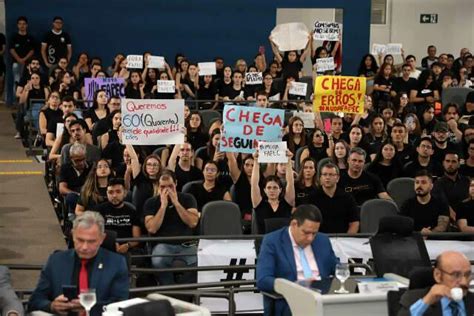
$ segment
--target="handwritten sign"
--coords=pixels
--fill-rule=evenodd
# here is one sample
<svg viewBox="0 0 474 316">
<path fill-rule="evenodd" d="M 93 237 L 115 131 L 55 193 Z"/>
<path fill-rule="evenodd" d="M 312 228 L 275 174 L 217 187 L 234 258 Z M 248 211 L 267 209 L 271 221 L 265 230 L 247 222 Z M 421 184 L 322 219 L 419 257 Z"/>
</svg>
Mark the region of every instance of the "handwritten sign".
<svg viewBox="0 0 474 316">
<path fill-rule="evenodd" d="M 56 128 L 56 138 L 60 137 L 63 133 L 64 129 L 64 123 L 57 123 Z"/>
<path fill-rule="evenodd" d="M 289 94 L 301 96 L 306 96 L 307 90 L 307 83 L 292 81 L 290 86 L 289 93 Z"/>
<path fill-rule="evenodd" d="M 216 66 L 215 62 L 201 62 L 203 63 L 198 63 L 199 72 L 199 76 L 210 75 L 216 75 Z"/>
<path fill-rule="evenodd" d="M 315 121 L 314 123 L 315 117 L 315 116 L 313 112 L 308 112 L 294 111 L 293 114 L 293 116 L 301 118 L 303 122 L 305 128 L 312 129 L 315 127 Z"/>
<path fill-rule="evenodd" d="M 397 55 L 401 55 L 402 45 L 403 44 L 397 43 L 392 43 L 386 44 L 388 45 L 374 43 L 372 46 L 372 52 L 371 50 L 372 55 L 381 55 L 390 54 Z"/>
<path fill-rule="evenodd" d="M 122 98 L 125 97 L 125 82 L 123 78 L 85 78 L 84 82 L 85 94 L 85 101 L 92 101 L 94 97 L 95 92 L 100 89 L 105 90 L 108 98 L 112 96 L 118 96 Z"/>
<path fill-rule="evenodd" d="M 143 67 L 143 56 L 141 55 L 128 55 L 127 58 L 127 68 L 130 69 L 142 69 Z"/>
<path fill-rule="evenodd" d="M 316 59 L 317 72 L 321 72 L 330 71 L 335 69 L 334 59 L 333 57 L 329 57 L 327 58 L 320 58 Z"/>
<path fill-rule="evenodd" d="M 274 95 L 269 97 L 268 100 L 271 101 L 280 101 L 280 93 L 278 93 Z"/>
<path fill-rule="evenodd" d="M 224 152 L 230 152 L 253 153 L 257 147 L 259 141 L 281 141 L 282 137 L 281 129 L 284 123 L 284 110 L 234 105 L 225 105 L 223 114 L 224 130 L 220 142 L 220 150 Z"/>
<path fill-rule="evenodd" d="M 284 23 L 276 26 L 271 32 L 270 36 L 273 42 L 277 45 L 279 50 L 282 51 L 300 50 L 305 48 L 308 42 L 308 38 L 309 32 L 305 24 L 301 23 Z"/>
<path fill-rule="evenodd" d="M 182 128 L 184 125 L 184 100 L 180 99 L 164 100 L 148 99 L 144 100 L 138 99 L 122 99 L 121 107 L 122 113 L 122 126 L 123 130 L 122 139 L 124 144 L 141 145 L 180 144 L 184 143 L 184 132 Z"/>
<path fill-rule="evenodd" d="M 371 54 L 376 56 L 379 55 L 384 55 L 386 50 L 386 45 L 382 44 L 378 44 L 374 43 L 372 46 L 372 49 Z"/>
<path fill-rule="evenodd" d="M 330 41 L 339 41 L 340 32 L 341 26 L 339 23 L 334 22 L 316 21 L 314 24 L 314 30 L 313 37 L 315 40 Z"/>
<path fill-rule="evenodd" d="M 164 57 L 160 56 L 150 56 L 152 55 L 148 56 L 148 68 L 152 68 L 163 69 L 165 68 L 165 62 Z"/>
<path fill-rule="evenodd" d="M 283 142 L 258 142 L 258 148 L 259 152 L 258 161 L 260 163 L 284 163 L 288 162 L 288 158 L 286 155 L 287 145 L 287 141 Z"/>
<path fill-rule="evenodd" d="M 173 80 L 157 80 L 157 91 L 160 93 L 174 93 L 176 92 L 175 85 L 175 81 Z"/>
<path fill-rule="evenodd" d="M 263 80 L 262 72 L 247 72 L 245 75 L 245 84 L 248 85 L 253 85 L 262 84 Z"/>
<path fill-rule="evenodd" d="M 314 112 L 328 112 L 363 113 L 364 105 L 364 97 L 366 90 L 366 77 L 336 76 L 317 76 L 314 91 L 314 99 L 313 106 Z"/>
</svg>

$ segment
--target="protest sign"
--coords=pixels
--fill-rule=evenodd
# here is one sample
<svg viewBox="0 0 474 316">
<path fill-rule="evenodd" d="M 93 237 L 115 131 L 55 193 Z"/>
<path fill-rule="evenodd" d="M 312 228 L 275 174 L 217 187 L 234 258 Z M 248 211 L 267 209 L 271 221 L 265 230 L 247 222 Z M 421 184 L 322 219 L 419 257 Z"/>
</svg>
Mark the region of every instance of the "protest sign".
<svg viewBox="0 0 474 316">
<path fill-rule="evenodd" d="M 152 68 L 163 69 L 165 68 L 165 62 L 164 57 L 160 56 L 150 56 L 152 55 L 148 56 L 148 68 Z"/>
<path fill-rule="evenodd" d="M 125 97 L 125 82 L 123 78 L 85 78 L 84 82 L 85 96 L 85 101 L 92 101 L 94 97 L 95 92 L 100 89 L 105 90 L 108 98 L 114 95 L 122 98 Z"/>
<path fill-rule="evenodd" d="M 224 130 L 220 142 L 220 150 L 224 152 L 230 152 L 253 153 L 257 147 L 259 141 L 281 141 L 282 137 L 282 129 L 284 122 L 284 110 L 242 106 L 236 105 L 225 105 L 223 114 Z"/>
<path fill-rule="evenodd" d="M 364 105 L 364 100 L 366 89 L 366 77 L 336 76 L 317 76 L 314 91 L 314 101 L 313 106 L 314 112 L 328 112 L 363 113 Z"/>
<path fill-rule="evenodd" d="M 339 41 L 339 38 L 341 26 L 339 23 L 335 22 L 316 21 L 314 24 L 314 31 L 313 36 L 314 40 L 329 41 Z"/>
<path fill-rule="evenodd" d="M 272 31 L 270 36 L 273 42 L 277 45 L 279 50 L 282 51 L 300 50 L 305 48 L 308 42 L 308 36 L 309 32 L 306 26 L 302 23 L 286 23 L 277 25 Z"/>
<path fill-rule="evenodd" d="M 384 55 L 386 51 L 386 45 L 380 44 L 373 43 L 372 48 L 371 54 L 375 56 L 382 55 Z"/>
<path fill-rule="evenodd" d="M 64 129 L 64 123 L 57 123 L 56 128 L 56 138 L 60 138 L 58 137 L 62 136 Z"/>
<path fill-rule="evenodd" d="M 245 84 L 248 85 L 253 85 L 262 84 L 263 80 L 262 72 L 249 72 L 245 74 Z"/>
<path fill-rule="evenodd" d="M 313 129 L 315 126 L 315 121 L 314 123 L 315 117 L 315 116 L 313 112 L 306 112 L 294 111 L 293 114 L 294 117 L 298 117 L 302 119 L 304 126 L 304 128 Z"/>
<path fill-rule="evenodd" d="M 203 63 L 198 63 L 199 72 L 199 76 L 210 75 L 216 75 L 216 66 L 215 62 L 201 62 Z"/>
<path fill-rule="evenodd" d="M 289 93 L 289 94 L 301 96 L 306 96 L 307 90 L 307 83 L 292 81 L 290 86 Z"/>
<path fill-rule="evenodd" d="M 143 56 L 141 55 L 128 55 L 127 58 L 127 68 L 130 69 L 142 69 L 143 67 Z"/>
<path fill-rule="evenodd" d="M 173 80 L 157 80 L 157 92 L 162 93 L 174 93 L 176 92 L 175 85 L 175 81 Z"/>
<path fill-rule="evenodd" d="M 401 55 L 402 45 L 401 43 L 388 43 L 386 49 L 386 54 Z"/>
<path fill-rule="evenodd" d="M 268 100 L 271 101 L 280 101 L 280 93 L 278 93 L 274 95 L 269 97 Z"/>
<path fill-rule="evenodd" d="M 263 142 L 258 143 L 259 154 L 258 159 L 258 163 L 284 163 L 288 162 L 288 158 L 286 155 L 287 145 L 287 141 L 277 142 Z"/>
<path fill-rule="evenodd" d="M 321 72 L 330 71 L 335 69 L 334 59 L 333 57 L 330 57 L 326 58 L 320 58 L 316 59 L 317 71 L 317 72 Z"/>
<path fill-rule="evenodd" d="M 122 124 L 123 132 L 122 136 L 123 144 L 140 145 L 177 144 L 184 144 L 184 132 L 182 128 L 184 125 L 184 100 L 180 99 L 163 100 L 149 99 L 144 100 L 138 99 L 122 99 L 121 107 L 122 113 Z"/>
</svg>

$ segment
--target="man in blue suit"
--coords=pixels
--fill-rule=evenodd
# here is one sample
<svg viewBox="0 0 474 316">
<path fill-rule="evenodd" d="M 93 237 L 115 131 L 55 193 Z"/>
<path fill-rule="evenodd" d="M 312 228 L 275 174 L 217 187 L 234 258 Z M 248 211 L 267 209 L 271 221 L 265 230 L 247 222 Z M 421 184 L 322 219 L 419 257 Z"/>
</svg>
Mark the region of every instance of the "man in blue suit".
<svg viewBox="0 0 474 316">
<path fill-rule="evenodd" d="M 77 286 L 77 291 L 88 288 L 96 290 L 97 302 L 91 311 L 91 316 L 101 315 L 104 305 L 129 298 L 128 268 L 124 257 L 99 247 L 105 238 L 104 227 L 104 219 L 99 213 L 87 211 L 75 219 L 73 226 L 74 249 L 56 252 L 50 256 L 42 271 L 37 285 L 28 303 L 30 311 L 39 310 L 55 314 L 65 315 L 71 312 L 79 312 L 83 309 L 77 297 L 68 299 L 63 292 L 63 286 Z"/>
<path fill-rule="evenodd" d="M 318 232 L 322 219 L 319 209 L 313 205 L 299 205 L 293 214 L 289 227 L 285 227 L 268 234 L 264 237 L 258 258 L 257 269 L 257 286 L 261 291 L 274 292 L 274 282 L 276 278 L 282 278 L 293 281 L 324 278 L 334 274 L 335 267 L 338 262 L 331 245 L 329 238 L 325 235 Z M 289 307 L 284 299 L 274 300 L 274 306 L 270 298 L 264 296 L 264 315 L 291 315 Z"/>
</svg>

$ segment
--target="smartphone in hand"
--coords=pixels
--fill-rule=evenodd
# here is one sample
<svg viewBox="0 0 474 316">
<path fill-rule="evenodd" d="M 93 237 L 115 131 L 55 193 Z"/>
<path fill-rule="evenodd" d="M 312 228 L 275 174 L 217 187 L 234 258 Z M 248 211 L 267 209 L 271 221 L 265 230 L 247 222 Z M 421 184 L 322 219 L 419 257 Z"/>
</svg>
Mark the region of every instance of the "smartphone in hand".
<svg viewBox="0 0 474 316">
<path fill-rule="evenodd" d="M 73 285 L 63 285 L 62 288 L 64 297 L 65 297 L 70 301 L 78 298 L 78 291 L 77 286 Z"/>
</svg>

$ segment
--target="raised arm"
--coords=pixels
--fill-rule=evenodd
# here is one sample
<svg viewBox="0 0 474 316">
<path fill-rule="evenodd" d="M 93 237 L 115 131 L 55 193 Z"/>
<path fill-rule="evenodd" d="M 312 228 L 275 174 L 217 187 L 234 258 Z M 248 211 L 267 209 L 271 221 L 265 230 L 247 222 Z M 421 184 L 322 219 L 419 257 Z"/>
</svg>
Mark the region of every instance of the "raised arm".
<svg viewBox="0 0 474 316">
<path fill-rule="evenodd" d="M 237 161 L 235 156 L 234 153 L 230 152 L 226 152 L 227 161 L 230 173 L 230 175 L 234 184 L 238 181 L 238 177 L 239 178 L 242 171 L 239 169 Z"/>
<path fill-rule="evenodd" d="M 253 155 L 254 159 L 254 163 L 252 171 L 251 182 L 251 196 L 252 204 L 253 208 L 255 208 L 261 203 L 262 199 L 262 198 L 259 185 L 260 177 L 260 167 L 258 161 L 258 151 L 255 151 Z"/>
<path fill-rule="evenodd" d="M 279 51 L 277 46 L 276 45 L 273 41 L 270 35 L 269 40 L 271 45 L 272 51 L 274 55 L 275 59 L 278 63 L 281 63 L 283 59 Z"/>
<path fill-rule="evenodd" d="M 177 143 L 174 147 L 172 152 L 169 158 L 168 165 L 168 169 L 172 170 L 170 171 L 175 171 L 177 160 L 178 154 L 180 149 L 180 145 L 178 144 Z"/>
<path fill-rule="evenodd" d="M 285 199 L 288 204 L 293 207 L 295 206 L 295 195 L 294 178 L 292 166 L 292 159 L 293 155 L 290 150 L 287 149 L 287 157 L 288 159 L 286 171 L 286 182 L 287 182 L 285 190 Z"/>
<path fill-rule="evenodd" d="M 303 63 L 304 63 L 308 55 L 312 49 L 312 35 L 310 32 L 308 35 L 308 43 L 307 43 L 305 48 L 303 52 L 300 57 L 300 62 Z"/>
<path fill-rule="evenodd" d="M 130 156 L 131 160 L 132 177 L 135 179 L 140 173 L 141 172 L 141 168 L 139 160 L 135 150 L 133 146 L 129 144 L 127 144 L 126 147 Z"/>
</svg>

